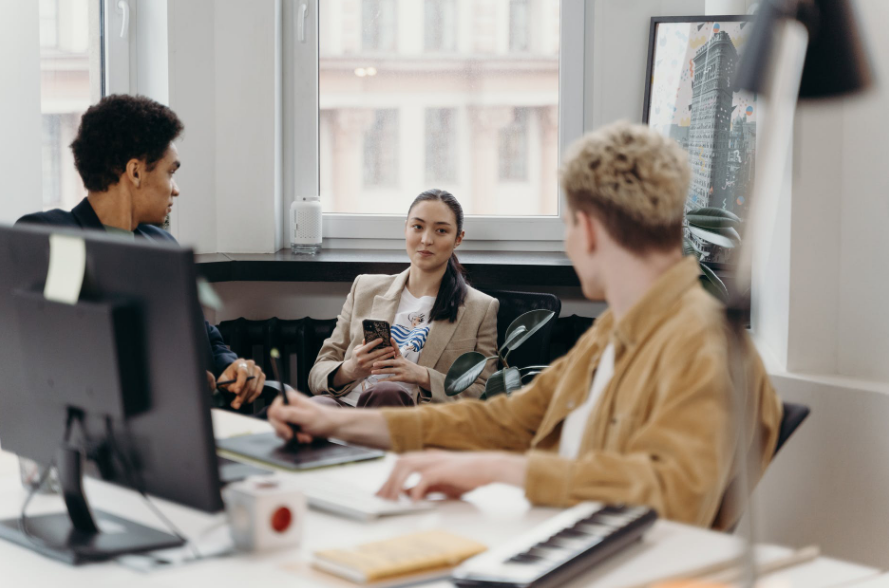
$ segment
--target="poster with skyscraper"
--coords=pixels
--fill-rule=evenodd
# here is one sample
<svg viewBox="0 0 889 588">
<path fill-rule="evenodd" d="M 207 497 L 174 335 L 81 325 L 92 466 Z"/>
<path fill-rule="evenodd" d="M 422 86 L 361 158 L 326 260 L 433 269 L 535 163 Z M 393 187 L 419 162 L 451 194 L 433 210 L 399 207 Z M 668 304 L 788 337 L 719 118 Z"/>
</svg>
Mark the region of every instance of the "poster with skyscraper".
<svg viewBox="0 0 889 588">
<path fill-rule="evenodd" d="M 757 103 L 754 95 L 736 91 L 734 84 L 736 67 L 752 28 L 752 18 L 743 16 L 704 17 L 652 17 L 643 118 L 645 123 L 677 141 L 688 152 L 692 175 L 685 211 L 708 207 L 724 209 L 746 219 L 755 170 Z M 730 263 L 732 250 L 718 247 L 689 234 L 703 261 L 714 263 Z"/>
</svg>

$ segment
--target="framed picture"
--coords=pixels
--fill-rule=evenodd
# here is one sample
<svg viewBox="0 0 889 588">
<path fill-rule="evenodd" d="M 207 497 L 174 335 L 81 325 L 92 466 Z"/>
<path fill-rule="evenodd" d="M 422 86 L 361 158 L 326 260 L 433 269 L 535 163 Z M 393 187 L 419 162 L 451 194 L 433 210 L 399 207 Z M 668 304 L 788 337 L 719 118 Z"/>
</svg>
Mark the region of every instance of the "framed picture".
<svg viewBox="0 0 889 588">
<path fill-rule="evenodd" d="M 699 17 L 654 17 L 651 21 L 643 121 L 663 134 L 674 139 L 688 152 L 692 176 L 685 212 L 706 207 L 724 209 L 746 219 L 755 171 L 756 125 L 757 106 L 755 94 L 736 91 L 734 85 L 739 58 L 753 28 L 751 16 L 703 16 Z M 717 246 L 689 234 L 703 261 L 718 265 L 730 262 L 733 250 Z"/>
</svg>

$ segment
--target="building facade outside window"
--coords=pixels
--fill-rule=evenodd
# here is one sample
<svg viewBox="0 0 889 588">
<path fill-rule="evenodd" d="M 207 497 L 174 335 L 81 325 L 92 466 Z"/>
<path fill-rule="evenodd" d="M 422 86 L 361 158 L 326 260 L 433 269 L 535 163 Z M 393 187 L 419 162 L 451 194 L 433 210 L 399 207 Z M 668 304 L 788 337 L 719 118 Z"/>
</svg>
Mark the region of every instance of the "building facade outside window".
<svg viewBox="0 0 889 588">
<path fill-rule="evenodd" d="M 40 29 L 41 105 L 42 119 L 43 209 L 61 208 L 70 209 L 84 197 L 86 192 L 74 166 L 70 145 L 76 135 L 82 113 L 100 98 L 101 65 L 97 69 L 91 62 L 99 50 L 98 26 L 93 27 L 91 33 L 90 19 L 99 17 L 99 0 L 39 0 Z"/>
<path fill-rule="evenodd" d="M 397 14 L 397 5 L 396 0 L 362 0 L 361 30 L 362 34 L 362 47 L 363 51 L 394 52 L 397 48 L 398 21 Z"/>
<path fill-rule="evenodd" d="M 499 144 L 499 179 L 505 181 L 516 181 L 523 182 L 528 180 L 528 142 L 529 108 L 515 108 L 512 122 L 500 131 Z"/>
<path fill-rule="evenodd" d="M 525 34 L 526 51 L 513 53 L 510 40 L 514 31 L 528 26 L 527 5 L 506 0 L 459 2 L 451 0 L 419 0 L 388 2 L 383 0 L 318 2 L 318 146 L 316 167 L 307 166 L 302 178 L 318 169 L 318 185 L 326 218 L 343 218 L 343 236 L 353 236 L 359 214 L 403 215 L 415 195 L 431 187 L 443 187 L 456 195 L 469 217 L 549 217 L 558 224 L 559 204 L 557 168 L 560 139 L 560 54 L 562 17 L 560 0 L 536 0 L 534 6 L 534 35 Z M 385 31 L 391 31 L 395 41 L 383 42 Z M 572 133 L 582 133 L 582 123 Z"/>
<path fill-rule="evenodd" d="M 374 112 L 374 120 L 364 136 L 364 185 L 370 187 L 398 187 L 399 147 L 398 133 L 399 129 L 399 112 L 395 109 L 382 109 Z"/>
<path fill-rule="evenodd" d="M 509 5 L 509 48 L 511 52 L 524 52 L 529 50 L 530 46 L 530 30 L 529 7 L 529 0 L 510 0 Z"/>
<path fill-rule="evenodd" d="M 447 52 L 456 50 L 456 0 L 424 0 L 424 47 L 427 52 Z"/>
<path fill-rule="evenodd" d="M 430 184 L 451 184 L 457 181 L 456 132 L 456 109 L 452 108 L 426 108 L 425 124 L 426 146 L 425 153 L 426 157 L 425 166 L 426 181 Z"/>
</svg>

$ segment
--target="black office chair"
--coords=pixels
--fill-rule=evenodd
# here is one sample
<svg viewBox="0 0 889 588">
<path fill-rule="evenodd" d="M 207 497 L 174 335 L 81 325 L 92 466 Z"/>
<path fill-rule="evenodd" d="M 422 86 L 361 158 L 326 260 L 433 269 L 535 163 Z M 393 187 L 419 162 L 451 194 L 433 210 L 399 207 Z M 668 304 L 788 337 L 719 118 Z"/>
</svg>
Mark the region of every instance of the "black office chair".
<svg viewBox="0 0 889 588">
<path fill-rule="evenodd" d="M 782 402 L 783 412 L 782 420 L 780 426 L 778 439 L 773 457 L 774 457 L 789 438 L 809 415 L 810 411 L 809 407 L 804 405 Z"/>
<path fill-rule="evenodd" d="M 535 365 L 545 365 L 549 363 L 551 339 L 561 310 L 561 301 L 557 296 L 547 293 L 535 293 L 492 290 L 484 290 L 486 294 L 498 299 L 500 303 L 497 317 L 498 339 L 498 345 L 504 342 L 506 333 L 512 321 L 528 311 L 541 309 L 554 311 L 555 316 L 530 339 L 518 349 L 509 355 L 509 365 L 516 367 L 523 367 Z"/>
</svg>

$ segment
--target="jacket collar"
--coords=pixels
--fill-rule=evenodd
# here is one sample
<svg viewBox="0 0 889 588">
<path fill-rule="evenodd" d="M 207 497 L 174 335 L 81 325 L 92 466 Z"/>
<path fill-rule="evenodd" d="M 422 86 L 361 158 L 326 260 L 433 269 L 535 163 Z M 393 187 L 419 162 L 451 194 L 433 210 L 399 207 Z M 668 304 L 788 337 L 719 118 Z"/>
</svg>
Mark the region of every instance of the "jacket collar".
<svg viewBox="0 0 889 588">
<path fill-rule="evenodd" d="M 71 212 L 80 227 L 86 229 L 105 230 L 105 227 L 97 215 L 89 200 L 85 197 L 82 201 L 73 208 Z M 135 235 L 152 241 L 156 240 L 145 229 L 145 225 L 139 224 L 134 231 Z"/>
<path fill-rule="evenodd" d="M 396 276 L 386 293 L 382 295 L 375 295 L 370 319 L 385 320 L 391 324 L 395 317 L 402 293 L 406 285 L 409 274 L 409 269 Z"/>
<path fill-rule="evenodd" d="M 638 342 L 642 341 L 668 317 L 670 310 L 681 297 L 698 282 L 700 272 L 698 260 L 693 256 L 687 256 L 666 271 L 617 324 L 614 328 L 614 336 L 616 341 L 629 348 L 634 347 Z M 605 332 L 610 331 L 614 320 L 613 315 L 609 309 L 607 320 L 602 326 Z"/>
<path fill-rule="evenodd" d="M 75 219 L 82 228 L 89 229 L 104 230 L 104 226 L 86 197 L 82 201 L 73 208 L 71 212 Z"/>
</svg>

